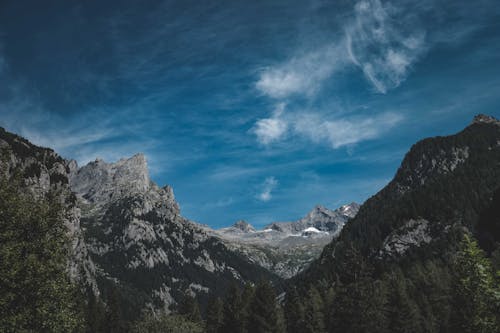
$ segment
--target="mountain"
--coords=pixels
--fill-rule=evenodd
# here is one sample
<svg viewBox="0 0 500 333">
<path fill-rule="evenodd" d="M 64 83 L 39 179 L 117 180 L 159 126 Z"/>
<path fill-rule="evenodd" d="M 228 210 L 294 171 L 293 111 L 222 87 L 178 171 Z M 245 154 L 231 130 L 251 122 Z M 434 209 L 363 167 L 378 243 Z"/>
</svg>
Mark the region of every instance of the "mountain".
<svg viewBox="0 0 500 333">
<path fill-rule="evenodd" d="M 322 206 L 318 205 L 311 210 L 304 218 L 294 222 L 274 222 L 264 227 L 264 229 L 271 229 L 290 234 L 300 233 L 309 228 L 313 228 L 320 231 L 326 232 L 330 234 L 337 235 L 347 221 L 349 219 L 354 217 L 359 209 L 359 204 L 353 202 L 353 203 L 343 206 L 333 211 Z"/>
<path fill-rule="evenodd" d="M 145 156 L 141 154 L 113 163 L 97 160 L 79 168 L 76 162 L 63 159 L 52 150 L 35 146 L 23 138 L 0 129 L 0 146 L 2 154 L 1 170 L 5 177 L 20 177 L 28 190 L 37 196 L 45 196 L 57 191 L 66 210 L 66 221 L 73 247 L 69 268 L 72 277 L 106 300 L 114 289 L 118 291 L 127 316 L 137 316 L 144 307 L 170 311 L 187 294 L 196 296 L 202 304 L 206 301 L 209 293 L 222 294 L 229 285 L 235 283 L 239 285 L 264 278 L 279 283 L 280 279 L 274 274 L 250 261 L 238 252 L 232 250 L 223 242 L 206 231 L 204 227 L 181 216 L 179 206 L 175 200 L 172 188 L 168 186 L 160 187 L 150 180 Z"/>
<path fill-rule="evenodd" d="M 238 221 L 233 226 L 210 231 L 216 236 L 220 237 L 230 247 L 259 265 L 266 268 L 284 278 L 290 278 L 303 270 L 315 259 L 319 256 L 324 246 L 337 236 L 342 228 L 349 219 L 355 216 L 359 208 L 358 203 L 351 203 L 335 210 L 331 210 L 319 205 L 315 207 L 302 219 L 292 222 L 275 222 L 267 225 L 261 230 L 257 230 L 245 221 Z"/>
<path fill-rule="evenodd" d="M 460 252 L 465 235 L 477 237 L 486 252 L 500 254 L 500 239 L 497 202 L 500 195 L 500 121 L 492 117 L 479 114 L 468 127 L 454 135 L 425 139 L 413 145 L 404 158 L 392 181 L 360 207 L 358 214 L 345 225 L 338 237 L 325 247 L 320 257 L 290 283 L 306 295 L 309 287 L 331 288 L 334 295 L 330 320 L 332 330 L 351 332 L 372 331 L 383 331 L 383 325 L 400 326 L 405 322 L 415 326 L 407 331 L 454 331 L 454 325 L 463 320 L 464 300 L 457 297 L 457 285 L 466 281 L 463 276 L 457 277 L 461 268 L 456 266 L 457 258 L 467 252 Z M 348 320 L 353 313 L 358 313 L 359 321 L 353 322 Z"/>
</svg>

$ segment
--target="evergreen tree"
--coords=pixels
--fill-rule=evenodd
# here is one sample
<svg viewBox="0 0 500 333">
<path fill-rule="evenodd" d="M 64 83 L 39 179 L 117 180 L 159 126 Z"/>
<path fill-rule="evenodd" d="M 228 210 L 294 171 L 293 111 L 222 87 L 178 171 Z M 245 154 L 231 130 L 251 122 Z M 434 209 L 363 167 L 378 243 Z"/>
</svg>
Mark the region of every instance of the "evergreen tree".
<svg viewBox="0 0 500 333">
<path fill-rule="evenodd" d="M 277 304 L 276 295 L 272 286 L 266 281 L 261 281 L 256 287 L 254 296 L 250 305 L 250 310 L 248 326 L 248 331 L 254 333 L 275 333 L 284 332 L 285 329 L 283 321 L 283 316 L 281 312 L 281 307 Z"/>
<path fill-rule="evenodd" d="M 313 286 L 309 289 L 306 299 L 305 297 L 304 326 L 303 332 L 308 333 L 321 333 L 325 332 L 324 314 L 323 301 L 320 294 L 316 288 Z"/>
<path fill-rule="evenodd" d="M 293 287 L 286 293 L 285 305 L 284 310 L 287 327 L 287 332 L 292 333 L 301 333 L 305 331 L 305 311 L 302 300 L 299 296 L 297 291 L 295 287 Z"/>
<path fill-rule="evenodd" d="M 117 287 L 113 286 L 110 291 L 107 301 L 107 305 L 108 307 L 106 315 L 106 324 L 107 332 L 112 333 L 120 333 L 125 331 L 125 323 L 123 318 L 123 314 L 121 304 L 120 296 Z"/>
<path fill-rule="evenodd" d="M 187 319 L 192 322 L 201 323 L 202 319 L 201 320 L 201 315 L 198 303 L 194 297 L 188 294 L 184 294 L 178 308 L 178 313 L 183 316 Z"/>
<path fill-rule="evenodd" d="M 498 318 L 497 305 L 500 300 L 500 291 L 492 269 L 491 264 L 482 251 L 477 245 L 476 241 L 466 234 L 463 239 L 458 256 L 455 262 L 455 272 L 456 272 L 454 289 L 454 311 L 455 317 L 453 321 L 455 330 L 466 333 L 479 332 L 498 332 L 499 325 Z"/>
<path fill-rule="evenodd" d="M 400 333 L 410 332 L 415 333 L 422 332 L 422 328 L 420 324 L 421 318 L 418 306 L 410 297 L 407 292 L 404 276 L 399 269 L 391 278 L 391 287 L 392 291 L 390 299 L 390 328 L 391 332 Z"/>
<path fill-rule="evenodd" d="M 202 333 L 203 329 L 201 325 L 188 320 L 185 316 L 177 315 L 156 315 L 149 313 L 144 315 L 142 319 L 134 324 L 131 329 L 131 333 Z"/>
<path fill-rule="evenodd" d="M 244 312 L 244 309 L 239 288 L 234 284 L 232 284 L 229 289 L 227 293 L 224 301 L 223 312 L 223 332 L 227 332 L 242 333 L 246 332 L 243 318 L 247 316 Z"/>
<path fill-rule="evenodd" d="M 56 199 L 33 198 L 30 194 L 20 192 L 21 184 L 14 180 L 0 179 L 0 332 L 71 332 L 81 325 L 82 319 L 77 309 L 75 288 L 70 283 L 66 269 L 70 249 L 63 220 L 64 211 Z"/>
<path fill-rule="evenodd" d="M 223 304 L 220 298 L 213 296 L 209 298 L 207 306 L 206 318 L 205 329 L 207 333 L 216 333 L 221 332 L 222 327 L 223 323 Z"/>
<path fill-rule="evenodd" d="M 94 295 L 92 291 L 88 291 L 88 301 L 85 313 L 86 333 L 101 333 L 105 332 L 105 306 L 99 298 Z"/>
<path fill-rule="evenodd" d="M 243 288 L 242 293 L 241 291 L 242 313 L 242 322 L 245 328 L 246 326 L 247 328 L 248 324 L 250 311 L 250 306 L 252 301 L 255 294 L 255 289 L 253 285 L 249 283 L 247 283 Z"/>
<path fill-rule="evenodd" d="M 386 332 L 388 325 L 387 310 L 388 302 L 387 287 L 380 281 L 373 279 L 372 274 L 372 269 L 366 262 L 357 249 L 352 246 L 348 246 L 345 255 L 345 260 L 342 264 L 342 267 L 347 270 L 339 280 L 337 290 L 331 311 L 331 317 L 328 322 L 330 323 L 329 332 L 335 332 L 340 331 L 365 333 L 363 332 Z"/>
</svg>

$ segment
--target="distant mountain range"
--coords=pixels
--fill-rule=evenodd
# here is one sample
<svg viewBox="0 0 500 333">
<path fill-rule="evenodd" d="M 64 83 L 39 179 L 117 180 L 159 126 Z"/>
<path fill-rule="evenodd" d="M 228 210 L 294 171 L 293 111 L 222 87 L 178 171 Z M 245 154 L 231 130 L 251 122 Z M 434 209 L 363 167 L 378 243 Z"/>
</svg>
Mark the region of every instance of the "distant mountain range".
<svg viewBox="0 0 500 333">
<path fill-rule="evenodd" d="M 355 216 L 360 206 L 356 203 L 351 203 L 335 210 L 331 210 L 319 205 L 315 207 L 302 219 L 292 222 L 274 222 L 267 225 L 261 230 L 257 230 L 251 225 L 245 221 L 238 221 L 233 226 L 211 231 L 215 235 L 226 241 L 228 246 L 242 253 L 252 261 L 284 278 L 289 278 L 301 271 L 313 260 L 318 257 L 325 245 L 338 235 L 342 228 L 349 219 Z"/>
</svg>

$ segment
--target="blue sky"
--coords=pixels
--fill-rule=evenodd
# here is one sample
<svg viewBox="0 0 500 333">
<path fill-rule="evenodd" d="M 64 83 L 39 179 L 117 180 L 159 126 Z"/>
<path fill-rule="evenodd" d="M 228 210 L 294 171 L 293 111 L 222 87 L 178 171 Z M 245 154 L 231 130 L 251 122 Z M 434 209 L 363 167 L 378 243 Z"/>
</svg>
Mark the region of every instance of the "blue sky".
<svg viewBox="0 0 500 333">
<path fill-rule="evenodd" d="M 64 157 L 76 159 L 80 165 L 99 157 L 111 162 L 138 152 L 145 152 L 154 182 L 172 185 L 184 216 L 215 227 L 226 226 L 241 218 L 259 226 L 273 221 L 294 220 L 306 214 L 317 203 L 332 208 L 352 201 L 363 202 L 390 181 L 406 151 L 420 138 L 454 133 L 466 126 L 477 112 L 500 116 L 500 4 L 496 1 L 386 1 L 370 0 L 348 1 L 115 1 L 1 1 L 0 6 L 0 125 L 40 145 L 52 147 Z"/>
</svg>

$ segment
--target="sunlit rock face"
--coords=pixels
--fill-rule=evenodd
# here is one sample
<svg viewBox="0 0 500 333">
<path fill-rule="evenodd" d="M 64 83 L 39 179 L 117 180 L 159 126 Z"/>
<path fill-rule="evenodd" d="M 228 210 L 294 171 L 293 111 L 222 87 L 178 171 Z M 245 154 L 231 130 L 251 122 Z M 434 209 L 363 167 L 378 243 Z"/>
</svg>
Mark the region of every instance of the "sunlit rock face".
<svg viewBox="0 0 500 333">
<path fill-rule="evenodd" d="M 78 198 L 82 213 L 81 223 L 90 254 L 98 269 L 98 274 L 105 279 L 119 282 L 130 296 L 146 300 L 148 307 L 161 308 L 166 312 L 186 293 L 197 295 L 202 301 L 207 298 L 209 292 L 216 290 L 220 292 L 232 282 L 240 283 L 253 282 L 264 276 L 273 280 L 277 279 L 273 274 L 226 247 L 219 239 L 212 236 L 204 227 L 181 216 L 180 209 L 170 186 L 160 187 L 150 180 L 146 160 L 144 154 L 138 154 L 126 159 L 122 159 L 115 163 L 107 163 L 101 160 L 97 160 L 86 165 L 72 173 L 70 183 Z"/>
</svg>

